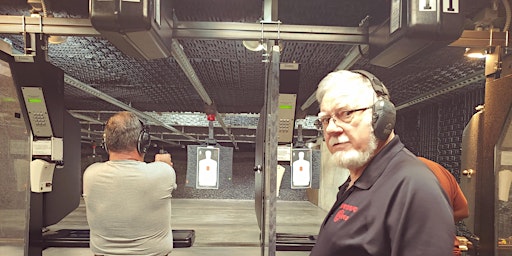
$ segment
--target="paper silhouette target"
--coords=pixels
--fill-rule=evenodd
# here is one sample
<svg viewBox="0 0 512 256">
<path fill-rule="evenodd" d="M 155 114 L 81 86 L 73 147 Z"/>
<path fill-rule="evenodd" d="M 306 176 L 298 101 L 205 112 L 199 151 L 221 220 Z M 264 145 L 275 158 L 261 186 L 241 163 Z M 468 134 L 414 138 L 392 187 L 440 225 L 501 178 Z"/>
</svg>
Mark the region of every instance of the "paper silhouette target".
<svg viewBox="0 0 512 256">
<path fill-rule="evenodd" d="M 292 165 L 291 172 L 292 172 L 291 179 L 291 188 L 311 188 L 311 172 L 312 174 L 311 164 L 312 154 L 310 149 L 292 149 Z"/>
<path fill-rule="evenodd" d="M 196 188 L 201 189 L 218 189 L 219 183 L 219 149 L 211 147 L 197 147 L 197 171 Z"/>
</svg>

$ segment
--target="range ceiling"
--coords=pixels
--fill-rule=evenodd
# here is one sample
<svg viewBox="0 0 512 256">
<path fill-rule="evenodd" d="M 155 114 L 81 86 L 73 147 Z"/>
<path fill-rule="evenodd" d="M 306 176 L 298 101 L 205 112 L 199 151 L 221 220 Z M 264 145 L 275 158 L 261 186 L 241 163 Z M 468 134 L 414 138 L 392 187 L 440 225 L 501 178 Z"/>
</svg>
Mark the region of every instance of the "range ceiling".
<svg viewBox="0 0 512 256">
<path fill-rule="evenodd" d="M 208 121 L 198 120 L 195 114 L 208 112 L 211 107 L 204 102 L 174 57 L 154 60 L 139 60 L 126 55 L 107 40 L 99 36 L 83 36 L 71 35 L 63 44 L 50 44 L 48 51 L 49 61 L 64 71 L 66 75 L 142 112 L 148 113 L 196 139 L 186 138 L 166 129 L 157 128 L 151 131 L 161 132 L 160 137 L 177 143 L 202 142 L 208 134 Z M 216 124 L 215 132 L 217 140 L 230 144 L 231 138 L 225 134 L 233 133 L 236 142 L 253 144 L 256 131 L 257 116 L 264 104 L 265 86 L 265 57 L 262 53 L 247 50 L 240 40 L 201 38 L 177 38 L 197 77 L 212 100 L 214 109 L 224 117 L 226 125 L 223 130 Z M 389 89 L 393 102 L 400 108 L 410 107 L 412 99 L 449 87 L 469 77 L 474 77 L 463 89 L 450 91 L 448 95 L 473 87 L 484 87 L 483 73 L 484 61 L 467 59 L 463 55 L 465 48 L 446 46 L 402 63 L 392 68 L 384 68 L 371 65 L 366 55 L 359 59 L 350 69 L 365 69 L 379 77 Z M 277 18 L 282 24 L 348 27 L 357 27 L 368 15 L 370 24 L 380 24 L 387 18 L 390 6 L 390 0 L 314 0 L 279 0 Z M 318 103 L 303 105 L 313 95 L 319 81 L 328 73 L 333 70 L 355 49 L 352 44 L 315 42 L 305 40 L 281 41 L 280 63 L 299 63 L 299 73 L 297 92 L 297 117 L 316 115 L 318 111 Z M 173 0 L 175 20 L 186 22 L 235 22 L 253 24 L 263 19 L 263 1 L 247 0 Z M 73 86 L 66 79 L 65 90 L 65 107 L 72 112 L 100 121 L 82 120 L 83 127 L 90 130 L 101 131 L 101 123 L 120 108 Z M 89 19 L 89 3 L 85 0 L 46 0 L 46 9 L 56 17 L 66 19 Z M 0 15 L 28 16 L 32 7 L 24 0 L 0 0 Z M 473 29 L 475 16 L 484 8 L 490 6 L 490 2 L 483 0 L 465 0 L 463 11 L 467 19 L 467 29 Z M 23 41 L 19 34 L 2 32 L 0 26 L 0 37 L 12 43 L 15 50 L 23 51 Z M 305 135 L 313 139 L 317 134 L 311 127 L 312 119 L 305 119 Z M 99 138 L 97 134 L 92 133 L 93 138 Z"/>
</svg>

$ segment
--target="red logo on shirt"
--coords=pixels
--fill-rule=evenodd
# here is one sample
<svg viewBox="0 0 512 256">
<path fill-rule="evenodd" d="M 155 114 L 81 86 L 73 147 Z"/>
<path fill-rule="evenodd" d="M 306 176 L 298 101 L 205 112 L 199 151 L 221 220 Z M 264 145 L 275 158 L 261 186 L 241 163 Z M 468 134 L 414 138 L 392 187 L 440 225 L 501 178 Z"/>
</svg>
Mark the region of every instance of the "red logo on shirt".
<svg viewBox="0 0 512 256">
<path fill-rule="evenodd" d="M 358 207 L 344 203 L 339 207 L 339 209 L 335 216 L 334 217 L 334 222 L 337 222 L 341 220 L 346 221 L 349 219 L 352 214 L 358 211 Z"/>
</svg>

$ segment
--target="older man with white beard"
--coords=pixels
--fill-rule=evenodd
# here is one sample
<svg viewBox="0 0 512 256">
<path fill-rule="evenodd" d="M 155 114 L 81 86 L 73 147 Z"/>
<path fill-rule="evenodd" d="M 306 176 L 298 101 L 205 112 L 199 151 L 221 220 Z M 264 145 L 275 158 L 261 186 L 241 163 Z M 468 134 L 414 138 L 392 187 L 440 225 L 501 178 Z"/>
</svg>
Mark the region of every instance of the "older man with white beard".
<svg viewBox="0 0 512 256">
<path fill-rule="evenodd" d="M 317 92 L 317 99 L 320 105 L 319 119 L 317 123 L 323 131 L 327 146 L 339 166 L 349 169 L 350 174 L 347 180 L 339 189 L 336 201 L 323 222 L 316 244 L 311 253 L 312 256 L 336 255 L 351 256 L 416 256 L 448 256 L 452 254 L 454 232 L 453 217 L 451 207 L 438 182 L 432 172 L 411 153 L 394 133 L 395 111 L 394 105 L 390 102 L 388 90 L 376 77 L 365 71 L 349 71 L 341 70 L 329 74 L 320 82 Z"/>
</svg>

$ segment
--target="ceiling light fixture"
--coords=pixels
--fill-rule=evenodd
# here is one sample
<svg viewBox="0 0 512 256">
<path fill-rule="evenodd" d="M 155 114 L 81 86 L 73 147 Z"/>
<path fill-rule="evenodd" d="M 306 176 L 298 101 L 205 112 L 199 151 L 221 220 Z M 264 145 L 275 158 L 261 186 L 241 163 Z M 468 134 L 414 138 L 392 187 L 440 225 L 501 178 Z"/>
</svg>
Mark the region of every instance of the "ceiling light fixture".
<svg viewBox="0 0 512 256">
<path fill-rule="evenodd" d="M 261 25 L 261 36 L 260 40 L 243 40 L 242 42 L 245 48 L 251 51 L 256 51 L 254 52 L 265 50 L 266 52 L 267 48 L 267 44 L 264 41 L 264 23 L 261 19 L 259 22 Z"/>
<path fill-rule="evenodd" d="M 464 56 L 471 58 L 485 58 L 488 52 L 487 51 L 485 48 L 466 48 L 466 50 L 464 54 Z"/>
<path fill-rule="evenodd" d="M 251 51 L 261 51 L 267 48 L 266 43 L 261 42 L 263 41 L 251 40 L 243 40 L 243 42 L 242 42 L 245 48 Z"/>
<path fill-rule="evenodd" d="M 47 10 L 45 0 L 27 0 L 27 3 L 31 5 L 32 9 L 30 10 L 31 14 L 32 17 L 36 17 L 53 18 L 54 16 L 52 13 Z M 53 44 L 60 44 L 66 41 L 68 37 L 64 36 L 50 35 L 47 38 L 48 43 Z"/>
<path fill-rule="evenodd" d="M 67 41 L 67 36 L 53 35 L 49 35 L 47 39 L 49 44 L 59 44 L 63 43 Z M 53 18 L 54 16 L 51 12 L 44 17 Z"/>
<path fill-rule="evenodd" d="M 48 43 L 53 44 L 59 44 L 63 43 L 67 41 L 67 37 L 65 36 L 60 36 L 52 35 L 48 37 Z"/>
</svg>

